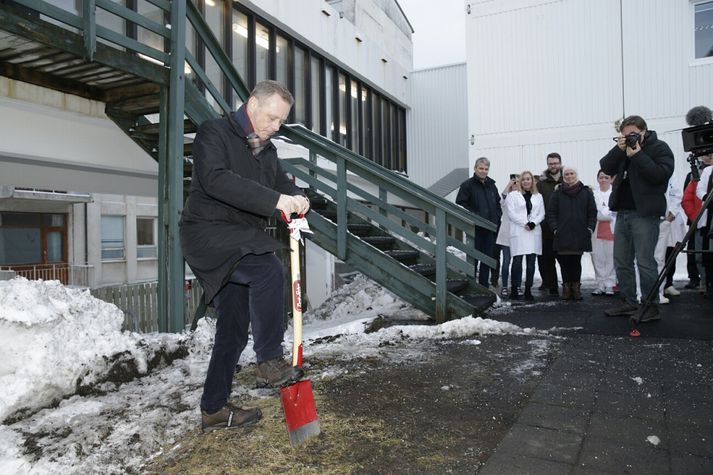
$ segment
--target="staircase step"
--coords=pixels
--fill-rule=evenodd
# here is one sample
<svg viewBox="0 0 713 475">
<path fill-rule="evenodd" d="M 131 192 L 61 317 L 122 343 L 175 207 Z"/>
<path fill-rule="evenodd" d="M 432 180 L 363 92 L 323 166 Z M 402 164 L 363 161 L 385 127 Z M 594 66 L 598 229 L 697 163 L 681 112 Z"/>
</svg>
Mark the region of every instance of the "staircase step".
<svg viewBox="0 0 713 475">
<path fill-rule="evenodd" d="M 151 124 L 136 126 L 133 128 L 132 135 L 137 133 L 137 136 L 142 136 L 151 137 L 159 135 L 160 127 L 160 122 L 151 123 Z M 185 134 L 196 132 L 197 128 L 195 124 L 189 119 L 184 119 L 184 132 Z"/>
<path fill-rule="evenodd" d="M 364 236 L 368 236 L 374 228 L 372 225 L 363 223 L 354 223 L 352 224 L 348 224 L 347 228 L 349 232 L 350 232 L 356 236 L 362 237 Z"/>
<path fill-rule="evenodd" d="M 386 250 L 385 254 L 407 265 L 416 264 L 420 253 L 415 250 Z"/>
<path fill-rule="evenodd" d="M 468 281 L 464 279 L 448 279 L 447 282 L 447 288 L 449 292 L 453 293 L 457 293 L 464 289 L 468 287 Z"/>
<path fill-rule="evenodd" d="M 436 268 L 435 264 L 416 264 L 409 267 L 414 271 L 419 274 L 427 277 L 434 276 L 436 272 Z"/>
<path fill-rule="evenodd" d="M 361 238 L 363 241 L 370 244 L 375 247 L 382 250 L 387 250 L 392 248 L 396 239 L 390 236 L 366 236 Z"/>
<path fill-rule="evenodd" d="M 118 110 L 126 114 L 137 115 L 144 115 L 152 113 L 158 113 L 160 108 L 160 94 L 149 94 L 140 96 L 132 97 L 106 105 L 112 109 Z"/>
</svg>

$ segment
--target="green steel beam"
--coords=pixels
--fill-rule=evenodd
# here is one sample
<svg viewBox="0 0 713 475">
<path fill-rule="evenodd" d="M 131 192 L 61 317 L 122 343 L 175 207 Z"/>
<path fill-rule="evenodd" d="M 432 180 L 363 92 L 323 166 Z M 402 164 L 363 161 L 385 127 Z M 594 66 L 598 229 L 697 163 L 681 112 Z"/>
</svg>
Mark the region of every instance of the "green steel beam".
<svg viewBox="0 0 713 475">
<path fill-rule="evenodd" d="M 83 9 L 83 21 L 84 25 L 83 30 L 84 43 L 86 50 L 86 57 L 91 61 L 93 61 L 96 50 L 96 17 L 95 0 L 84 0 L 82 5 Z"/>
<path fill-rule="evenodd" d="M 159 270 L 158 293 L 159 321 L 164 323 L 168 332 L 181 332 L 184 328 L 184 263 L 180 245 L 178 224 L 183 204 L 183 134 L 185 83 L 184 69 L 186 29 L 186 0 L 173 0 L 171 4 L 171 36 L 169 85 L 167 91 L 162 91 L 161 124 L 166 122 L 166 126 L 161 128 L 160 144 L 164 150 L 160 153 L 159 166 L 163 178 L 159 192 L 159 219 L 161 230 L 159 245 Z"/>
</svg>

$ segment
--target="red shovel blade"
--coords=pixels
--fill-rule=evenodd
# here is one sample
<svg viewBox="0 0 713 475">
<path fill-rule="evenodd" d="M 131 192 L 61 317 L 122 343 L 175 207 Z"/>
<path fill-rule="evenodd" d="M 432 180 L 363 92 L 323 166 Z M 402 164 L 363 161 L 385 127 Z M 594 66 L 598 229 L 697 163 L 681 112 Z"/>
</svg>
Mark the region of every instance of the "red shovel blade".
<svg viewBox="0 0 713 475">
<path fill-rule="evenodd" d="M 282 404 L 291 445 L 295 447 L 302 444 L 307 440 L 318 435 L 320 431 L 319 423 L 310 380 L 303 380 L 281 388 L 280 392 Z"/>
</svg>

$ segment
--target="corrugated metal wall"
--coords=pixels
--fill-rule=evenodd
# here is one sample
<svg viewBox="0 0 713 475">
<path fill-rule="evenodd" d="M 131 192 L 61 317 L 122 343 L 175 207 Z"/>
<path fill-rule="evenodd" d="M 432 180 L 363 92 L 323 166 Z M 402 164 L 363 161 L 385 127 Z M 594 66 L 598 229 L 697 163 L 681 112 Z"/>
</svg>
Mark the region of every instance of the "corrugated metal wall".
<svg viewBox="0 0 713 475">
<path fill-rule="evenodd" d="M 484 155 L 492 159 L 491 176 L 504 185 L 508 173 L 529 169 L 538 172 L 545 168 L 545 155 L 551 151 L 560 151 L 565 162 L 576 165 L 584 182 L 593 185 L 599 160 L 613 144 L 613 122 L 625 114 L 640 114 L 678 156 L 675 180 L 682 182 L 688 169 L 680 138 L 680 129 L 686 127 L 685 114 L 692 106 L 703 105 L 713 108 L 713 60 L 694 60 L 693 31 L 693 2 L 686 0 L 490 0 L 470 3 L 470 14 L 466 14 L 467 56 L 469 95 L 469 134 L 475 134 L 476 144 L 470 148 L 469 162 L 472 166 L 476 157 Z"/>
<path fill-rule="evenodd" d="M 409 76 L 412 86 L 412 108 L 407 111 L 407 142 L 409 179 L 422 186 L 428 187 L 455 168 L 468 167 L 468 112 L 466 67 L 464 63 L 416 71 Z"/>
</svg>

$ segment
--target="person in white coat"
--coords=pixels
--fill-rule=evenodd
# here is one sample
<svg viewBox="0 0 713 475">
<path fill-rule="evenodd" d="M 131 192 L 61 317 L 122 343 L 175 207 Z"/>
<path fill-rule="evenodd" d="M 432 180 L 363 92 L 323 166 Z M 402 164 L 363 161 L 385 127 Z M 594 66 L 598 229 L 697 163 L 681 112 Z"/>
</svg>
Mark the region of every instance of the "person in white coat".
<svg viewBox="0 0 713 475">
<path fill-rule="evenodd" d="M 507 207 L 506 200 L 509 193 L 514 190 L 519 190 L 519 177 L 512 174 L 510 180 L 503 190 L 501 203 L 502 211 L 501 223 L 496 240 L 496 245 L 498 245 L 502 253 L 501 264 L 501 287 L 500 294 L 503 299 L 509 297 L 509 290 L 508 286 L 509 280 L 509 270 L 511 261 L 510 244 L 510 222 L 507 213 Z"/>
<path fill-rule="evenodd" d="M 713 214 L 710 208 L 707 208 L 701 216 L 701 221 L 705 223 L 701 229 L 702 241 L 702 250 L 707 251 L 713 249 L 713 219 Z M 713 193 L 713 166 L 707 166 L 704 170 L 696 188 L 696 194 L 699 199 L 705 203 L 706 199 L 710 193 Z M 706 283 L 704 298 L 709 299 L 713 299 L 713 255 L 709 254 L 703 254 L 703 264 L 705 275 L 705 285 Z"/>
<path fill-rule="evenodd" d="M 611 189 L 612 177 L 599 170 L 597 177 L 598 186 L 593 191 L 595 201 L 597 209 L 597 224 L 592 237 L 592 248 L 591 257 L 597 286 L 591 295 L 598 296 L 613 296 L 616 283 L 616 274 L 613 257 L 613 250 L 614 238 L 613 234 L 616 212 L 611 211 L 608 206 Z"/>
<path fill-rule="evenodd" d="M 512 257 L 511 282 L 512 283 L 510 295 L 511 299 L 519 299 L 519 288 L 522 282 L 522 261 L 524 255 L 526 262 L 526 276 L 524 296 L 526 300 L 535 300 L 531 292 L 534 276 L 536 256 L 542 254 L 542 235 L 541 224 L 545 217 L 545 206 L 542 196 L 538 191 L 533 174 L 529 171 L 525 171 L 520 174 L 520 190 L 509 193 L 506 200 L 508 217 L 510 221 L 510 250 Z"/>
<path fill-rule="evenodd" d="M 686 217 L 681 204 L 683 194 L 681 189 L 670 180 L 668 190 L 666 195 L 667 207 L 666 213 L 660 224 L 659 237 L 655 250 L 655 257 L 657 264 L 659 273 L 663 270 L 665 263 L 672 254 L 676 243 L 683 241 L 686 231 Z M 670 301 L 667 297 L 680 295 L 680 293 L 673 285 L 673 277 L 675 273 L 675 261 L 659 290 L 659 302 L 665 304 Z"/>
</svg>

